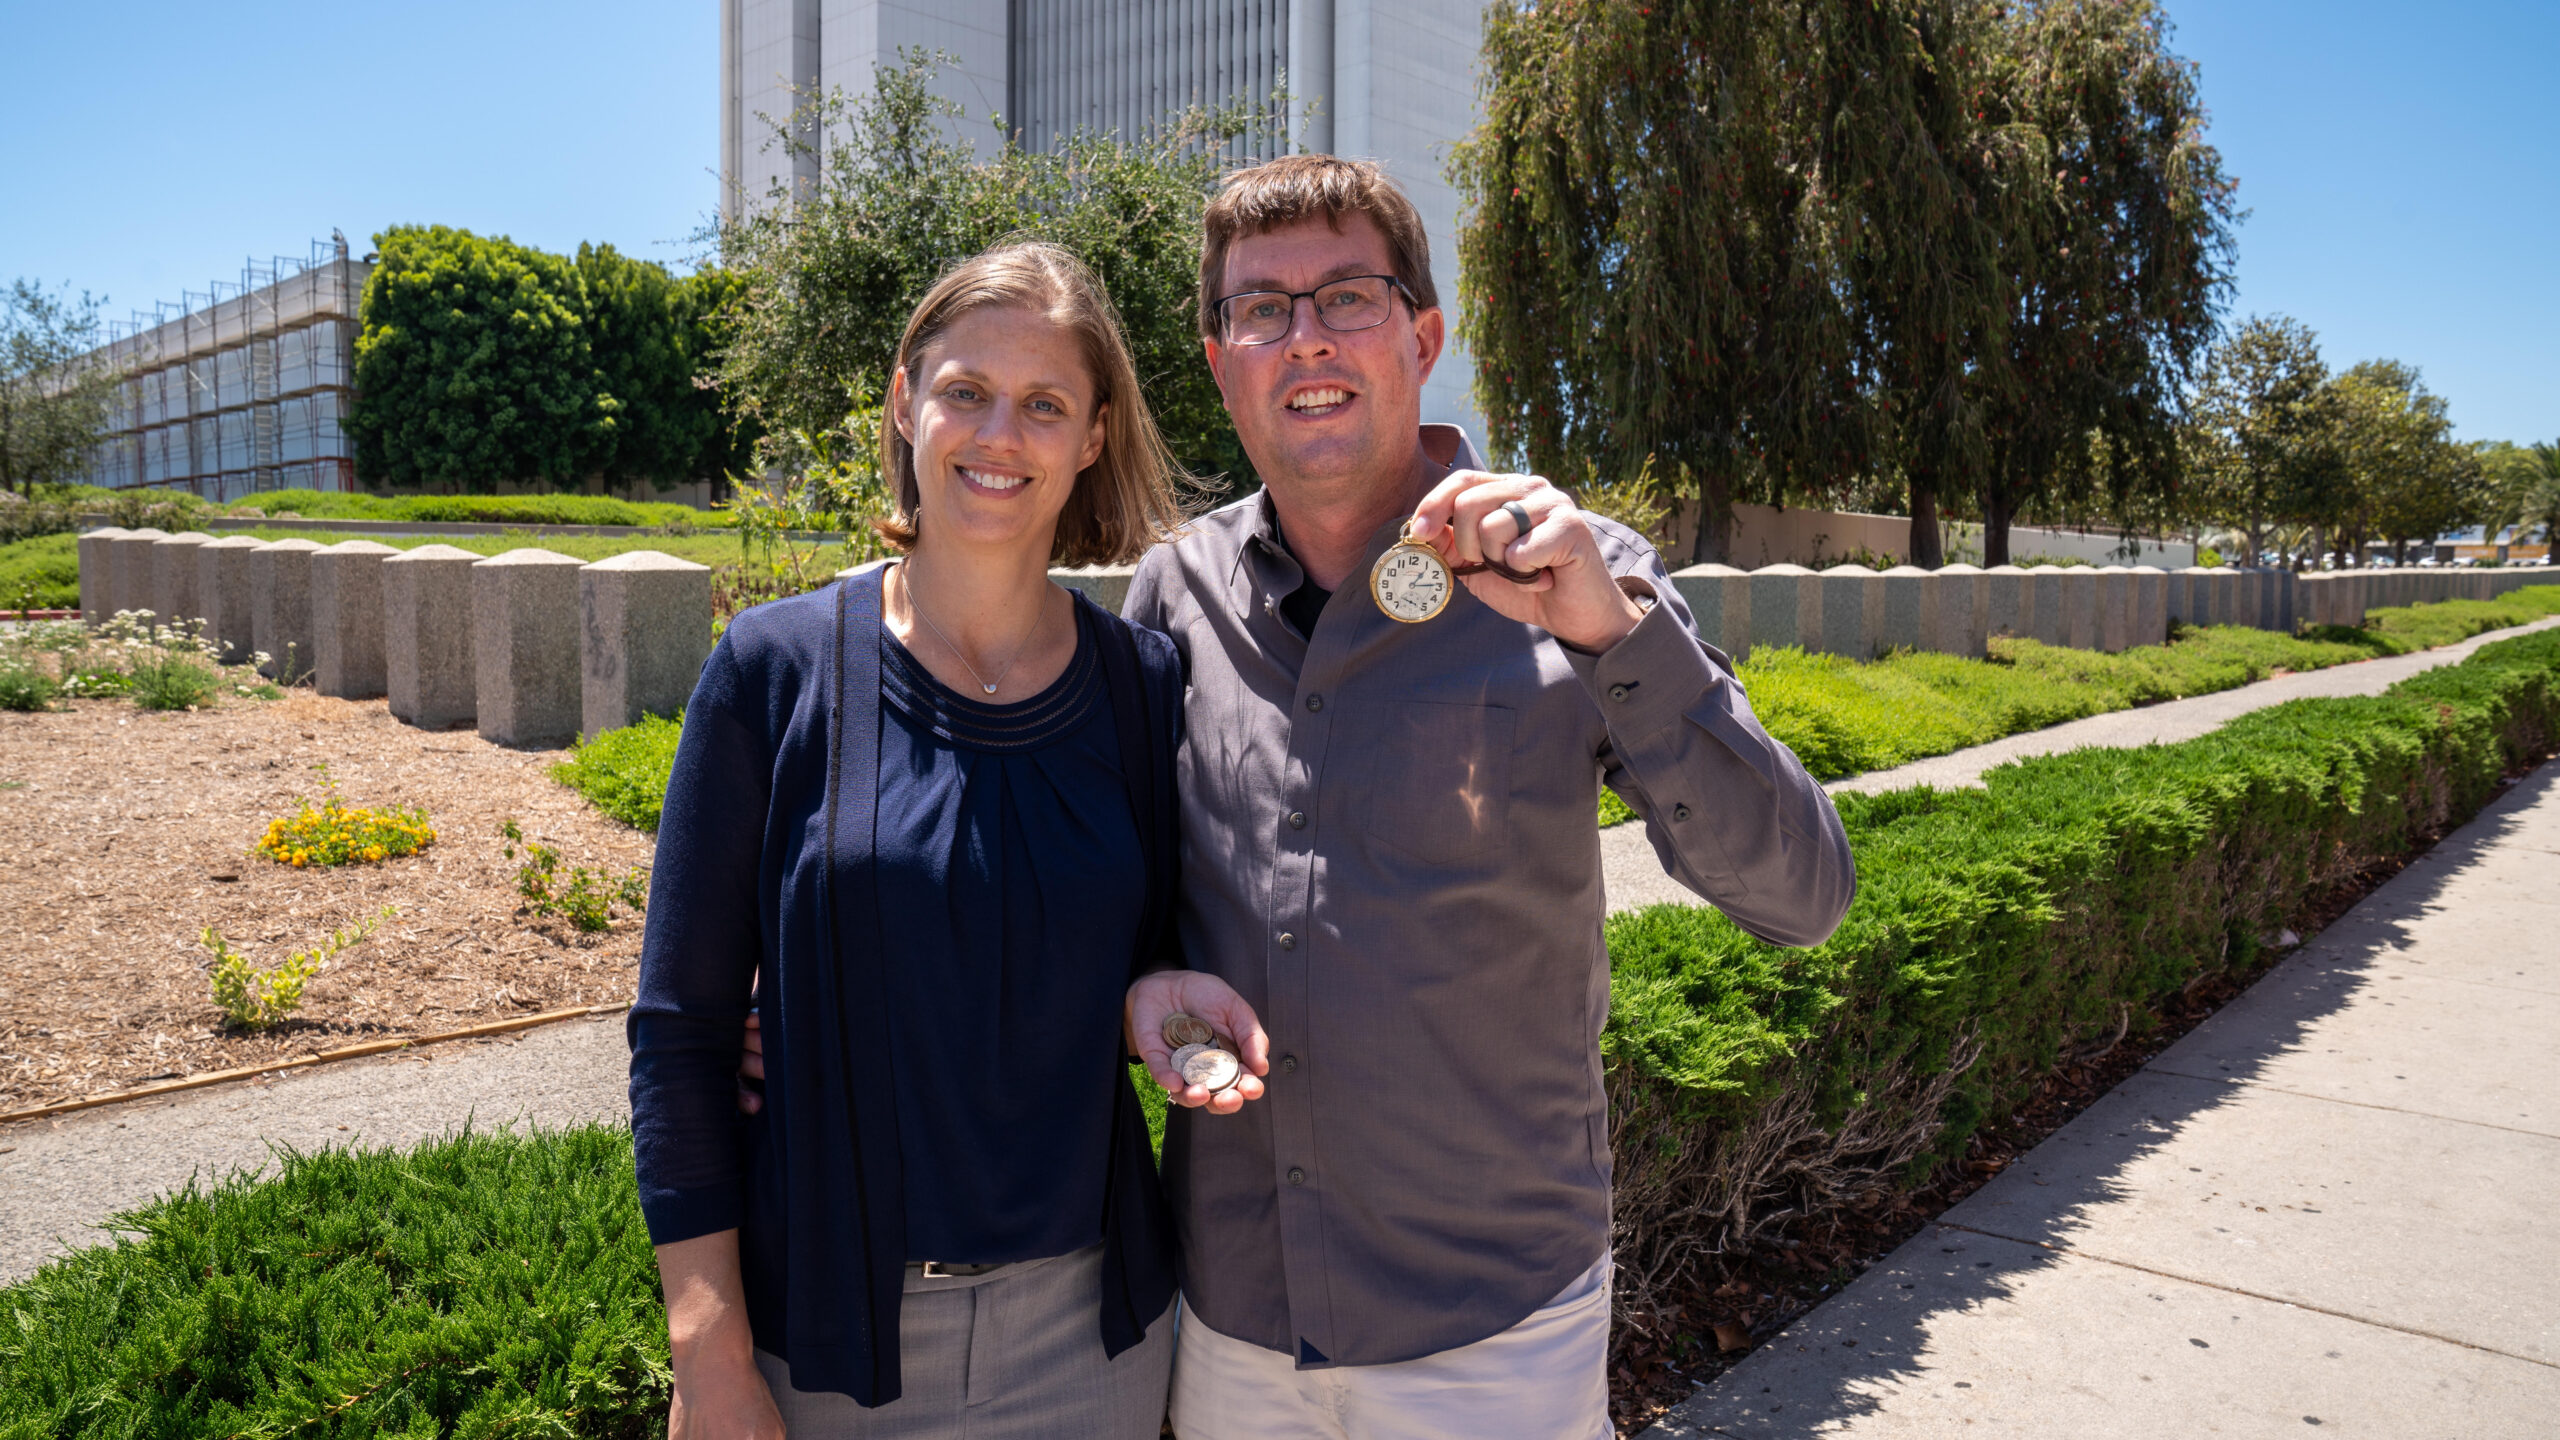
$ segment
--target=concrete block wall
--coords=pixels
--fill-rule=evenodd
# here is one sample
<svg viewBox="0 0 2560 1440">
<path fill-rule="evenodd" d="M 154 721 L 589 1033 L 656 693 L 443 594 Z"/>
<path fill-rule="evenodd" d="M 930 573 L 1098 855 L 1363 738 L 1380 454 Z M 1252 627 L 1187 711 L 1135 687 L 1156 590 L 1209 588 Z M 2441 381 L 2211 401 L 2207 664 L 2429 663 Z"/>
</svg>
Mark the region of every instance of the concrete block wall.
<svg viewBox="0 0 2560 1440">
<path fill-rule="evenodd" d="M 249 662 L 255 648 L 251 554 L 264 543 L 251 536 L 235 535 L 208 540 L 197 547 L 199 613 L 205 624 L 203 639 L 216 646 L 222 663 L 235 664 Z"/>
<path fill-rule="evenodd" d="M 122 609 L 201 618 L 232 660 L 266 651 L 270 674 L 316 672 L 323 694 L 390 695 L 394 714 L 422 726 L 471 725 L 501 743 L 547 746 L 681 708 L 710 649 L 710 571 L 651 551 L 588 565 L 546 550 L 520 550 L 487 559 L 439 544 L 403 552 L 361 539 L 334 546 L 103 528 L 80 536 L 83 617 L 100 624 Z M 1900 648 L 1980 657 L 1996 635 L 2112 652 L 2162 641 L 2172 624 L 2248 624 L 2281 631 L 2312 625 L 2358 626 L 2375 607 L 2505 595 L 2526 584 L 2560 584 L 2560 568 L 2327 572 L 2061 567 L 1979 569 L 1958 563 L 1939 570 L 1694 566 L 1671 576 L 1707 641 L 1738 660 L 1758 646 L 1789 646 L 1865 659 Z M 1130 566 L 1052 572 L 1054 578 L 1116 611 L 1126 599 Z"/>
<path fill-rule="evenodd" d="M 310 554 L 310 598 L 315 684 L 320 694 L 349 699 L 365 699 L 384 695 L 388 684 L 384 642 L 383 563 L 401 551 L 375 541 L 353 540 L 318 548 Z"/>
<path fill-rule="evenodd" d="M 581 643 L 582 735 L 590 740 L 603 731 L 633 724 L 647 715 L 676 713 L 689 697 L 713 645 L 711 569 L 656 552 L 642 551 L 613 557 L 584 566 L 579 576 L 583 626 Z"/>
<path fill-rule="evenodd" d="M 125 528 L 109 526 L 82 533 L 77 540 L 78 569 L 82 618 L 87 625 L 96 626 L 111 618 L 115 611 L 113 542 L 130 534 Z"/>
</svg>

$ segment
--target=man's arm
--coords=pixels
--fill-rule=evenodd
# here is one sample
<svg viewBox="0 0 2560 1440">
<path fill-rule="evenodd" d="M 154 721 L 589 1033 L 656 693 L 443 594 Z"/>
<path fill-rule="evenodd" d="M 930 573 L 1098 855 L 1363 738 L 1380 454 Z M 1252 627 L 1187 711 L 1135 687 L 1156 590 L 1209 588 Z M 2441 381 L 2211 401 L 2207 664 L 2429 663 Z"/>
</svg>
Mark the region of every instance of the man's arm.
<svg viewBox="0 0 2560 1440">
<path fill-rule="evenodd" d="M 1789 749 L 1762 729 L 1727 658 L 1698 640 L 1691 618 L 1657 555 L 1630 535 L 1635 554 L 1620 553 L 1622 587 L 1657 597 L 1651 610 L 1630 634 L 1598 656 L 1567 652 L 1601 710 L 1610 740 L 1602 759 L 1605 780 L 1637 811 L 1667 872 L 1761 939 L 1791 947 L 1821 944 L 1836 928 L 1855 894 L 1855 864 L 1834 805 Z"/>
<path fill-rule="evenodd" d="M 1667 871 L 1757 936 L 1781 945 L 1818 945 L 1834 931 L 1855 892 L 1854 864 L 1836 810 L 1789 750 L 1761 729 L 1727 661 L 1704 646 L 1657 553 L 1633 531 L 1577 509 L 1568 497 L 1540 477 L 1458 471 L 1436 486 L 1417 507 L 1411 535 L 1463 563 L 1495 557 L 1538 576 L 1526 585 L 1478 571 L 1462 581 L 1489 607 L 1557 638 L 1600 709 L 1609 737 L 1602 761 L 1607 780 L 1641 815 Z"/>
</svg>

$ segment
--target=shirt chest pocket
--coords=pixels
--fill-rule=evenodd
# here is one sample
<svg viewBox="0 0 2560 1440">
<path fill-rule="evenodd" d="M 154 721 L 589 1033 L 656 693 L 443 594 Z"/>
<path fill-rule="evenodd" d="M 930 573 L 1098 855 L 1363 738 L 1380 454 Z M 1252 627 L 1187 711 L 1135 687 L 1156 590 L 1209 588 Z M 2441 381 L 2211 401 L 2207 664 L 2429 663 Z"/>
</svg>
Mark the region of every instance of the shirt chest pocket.
<svg viewBox="0 0 2560 1440">
<path fill-rule="evenodd" d="M 1403 701 L 1363 705 L 1343 717 L 1333 743 L 1349 743 L 1368 751 L 1371 763 L 1358 768 L 1362 787 L 1353 807 L 1366 842 L 1376 851 L 1436 866 L 1460 865 L 1499 851 L 1507 844 L 1516 715 L 1509 708 L 1479 704 Z"/>
</svg>

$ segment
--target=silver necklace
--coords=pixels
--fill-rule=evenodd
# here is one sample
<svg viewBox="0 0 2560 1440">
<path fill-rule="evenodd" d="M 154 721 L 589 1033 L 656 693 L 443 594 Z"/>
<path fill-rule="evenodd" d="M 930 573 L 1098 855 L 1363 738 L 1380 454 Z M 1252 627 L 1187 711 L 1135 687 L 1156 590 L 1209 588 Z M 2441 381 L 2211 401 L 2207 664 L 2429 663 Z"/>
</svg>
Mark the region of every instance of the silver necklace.
<svg viewBox="0 0 2560 1440">
<path fill-rule="evenodd" d="M 960 662 L 986 695 L 994 696 L 1003 680 L 1018 661 L 1029 637 L 1015 647 L 1014 654 L 991 682 L 978 672 L 965 653 L 948 638 L 922 609 L 911 578 L 912 557 L 903 563 L 909 568 L 910 576 L 905 583 L 910 609 Z M 1033 629 L 1037 626 L 1036 614 Z"/>
</svg>

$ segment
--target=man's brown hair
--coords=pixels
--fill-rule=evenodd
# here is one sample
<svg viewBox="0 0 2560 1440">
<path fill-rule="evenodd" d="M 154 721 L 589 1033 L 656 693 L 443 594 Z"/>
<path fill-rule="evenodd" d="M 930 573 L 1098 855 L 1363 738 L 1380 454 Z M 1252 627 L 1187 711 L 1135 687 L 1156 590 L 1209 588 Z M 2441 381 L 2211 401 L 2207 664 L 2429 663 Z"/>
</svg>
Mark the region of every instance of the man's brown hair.
<svg viewBox="0 0 2560 1440">
<path fill-rule="evenodd" d="M 1404 284 L 1418 310 L 1438 306 L 1424 225 L 1411 201 L 1380 167 L 1372 163 L 1319 154 L 1297 154 L 1250 165 L 1233 172 L 1205 208 L 1198 319 L 1204 338 L 1223 339 L 1217 310 L 1226 256 L 1234 242 L 1321 216 L 1339 234 L 1346 214 L 1367 214 L 1390 242 L 1395 276 Z"/>
<path fill-rule="evenodd" d="M 1171 455 L 1148 409 L 1119 318 L 1102 284 L 1076 256 L 1058 245 L 1034 242 L 1000 245 L 946 271 L 920 302 L 907 323 L 892 366 L 907 371 L 912 397 L 922 382 L 913 367 L 961 316 L 985 308 L 1010 308 L 1068 329 L 1076 336 L 1102 412 L 1105 443 L 1094 464 L 1080 473 L 1058 521 L 1051 560 L 1069 566 L 1130 563 L 1182 523 L 1180 492 L 1190 481 Z M 874 522 L 874 530 L 901 553 L 915 546 L 920 520 L 920 495 L 912 447 L 886 416 L 880 428 L 880 471 L 896 507 L 893 515 Z"/>
</svg>

